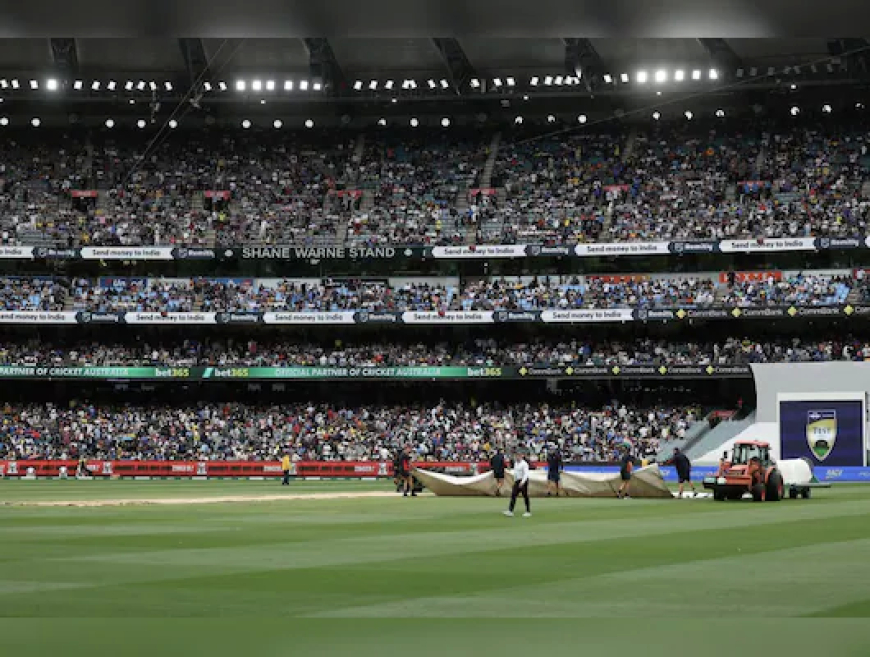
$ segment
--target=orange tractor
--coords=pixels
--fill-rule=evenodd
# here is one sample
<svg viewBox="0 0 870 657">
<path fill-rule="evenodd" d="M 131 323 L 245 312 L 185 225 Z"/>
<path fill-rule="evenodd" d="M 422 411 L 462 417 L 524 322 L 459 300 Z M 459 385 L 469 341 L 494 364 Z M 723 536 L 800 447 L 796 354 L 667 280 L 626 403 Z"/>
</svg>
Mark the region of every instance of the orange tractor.
<svg viewBox="0 0 870 657">
<path fill-rule="evenodd" d="M 785 485 L 782 474 L 770 458 L 770 444 L 756 441 L 743 441 L 734 444 L 730 461 L 723 458 L 716 476 L 709 476 L 704 479 L 704 489 L 712 489 L 714 499 L 718 501 L 729 500 L 740 500 L 746 492 L 750 493 L 754 501 L 779 501 L 783 498 Z"/>
</svg>

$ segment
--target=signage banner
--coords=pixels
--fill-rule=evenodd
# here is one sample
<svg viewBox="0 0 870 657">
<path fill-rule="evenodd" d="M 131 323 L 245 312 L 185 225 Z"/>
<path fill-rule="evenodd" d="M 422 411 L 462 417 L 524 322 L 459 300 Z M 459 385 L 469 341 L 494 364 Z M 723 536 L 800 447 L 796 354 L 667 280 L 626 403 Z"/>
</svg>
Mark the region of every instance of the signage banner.
<svg viewBox="0 0 870 657">
<path fill-rule="evenodd" d="M 605 257 L 626 256 L 662 255 L 671 253 L 669 242 L 619 242 L 617 243 L 588 243 L 578 244 L 575 248 L 575 255 L 582 257 L 591 257 L 600 256 Z"/>
<path fill-rule="evenodd" d="M 845 318 L 870 316 L 870 305 L 846 305 L 829 306 L 715 307 L 687 308 L 674 307 L 662 308 L 622 308 L 559 310 L 555 309 L 519 311 L 510 310 L 482 311 L 409 311 L 401 312 L 357 310 L 328 311 L 246 312 L 122 312 L 64 311 L 0 311 L 0 324 L 31 324 L 35 325 L 70 324 L 195 325 L 297 325 L 424 325 L 483 325 L 496 323 L 593 324 L 633 322 L 677 322 L 691 320 L 708 320 L 737 321 L 759 319 L 777 319 L 785 321 L 804 318 Z"/>
<path fill-rule="evenodd" d="M 815 401 L 793 400 L 780 400 L 779 405 L 779 421 L 782 459 L 803 458 L 818 466 L 867 466 L 864 435 L 864 406 L 862 400 L 821 400 Z"/>
<path fill-rule="evenodd" d="M 80 249 L 80 258 L 86 260 L 174 260 L 172 247 L 156 247 L 85 247 Z"/>
<path fill-rule="evenodd" d="M 724 240 L 683 240 L 652 242 L 599 242 L 557 245 L 537 244 L 428 246 L 398 244 L 371 246 L 347 244 L 321 247 L 294 245 L 245 246 L 213 248 L 200 245 L 104 247 L 63 248 L 24 246 L 0 246 L 0 259 L 136 260 L 166 261 L 190 259 L 294 260 L 309 261 L 334 260 L 469 259 L 491 259 L 557 257 L 611 257 L 724 254 L 733 253 L 763 253 L 861 249 L 870 248 L 870 235 L 857 235 L 846 237 L 753 238 Z"/>
<path fill-rule="evenodd" d="M 280 478 L 283 473 L 280 461 L 114 461 L 90 460 L 86 462 L 89 476 L 97 477 L 136 477 L 183 478 L 194 477 L 239 478 L 255 477 Z M 394 473 L 392 463 L 381 461 L 300 461 L 291 464 L 291 475 L 298 477 L 344 478 L 392 478 Z M 75 477 L 78 464 L 77 460 L 0 460 L 0 477 L 25 477 L 32 470 L 33 476 L 57 478 L 62 467 L 66 467 L 67 477 Z M 816 467 L 814 473 L 821 482 L 870 482 L 870 467 L 843 466 L 839 467 Z M 421 469 L 433 470 L 459 476 L 468 476 L 489 471 L 488 463 L 460 462 L 418 462 L 414 465 Z M 567 464 L 565 471 L 592 474 L 615 474 L 619 472 L 619 466 Z M 716 473 L 717 467 L 697 466 L 692 469 L 693 478 L 697 481 Z M 677 478 L 676 469 L 670 466 L 659 466 L 665 482 L 675 482 Z M 535 468 L 546 469 L 546 463 L 536 463 Z"/>
<path fill-rule="evenodd" d="M 260 367 L 234 366 L 62 366 L 40 363 L 0 366 L 0 379 L 68 379 L 125 380 L 129 379 L 150 380 L 319 380 L 342 379 L 377 380 L 489 379 L 551 378 L 598 379 L 627 378 L 631 379 L 730 378 L 751 378 L 750 367 L 743 365 L 719 366 L 706 365 L 627 365 L 619 366 L 572 364 L 543 364 L 520 366 L 397 366 L 393 367 L 339 366 L 334 367 L 306 366 Z"/>
</svg>

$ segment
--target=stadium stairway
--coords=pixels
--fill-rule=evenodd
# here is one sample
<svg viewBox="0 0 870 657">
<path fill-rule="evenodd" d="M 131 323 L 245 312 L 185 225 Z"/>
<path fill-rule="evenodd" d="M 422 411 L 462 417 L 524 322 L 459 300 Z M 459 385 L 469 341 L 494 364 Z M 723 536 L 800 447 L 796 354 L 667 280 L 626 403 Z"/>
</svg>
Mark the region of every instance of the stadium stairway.
<svg viewBox="0 0 870 657">
<path fill-rule="evenodd" d="M 657 462 L 663 462 L 672 457 L 673 449 L 678 448 L 684 451 L 690 446 L 696 443 L 706 433 L 710 431 L 709 424 L 706 419 L 695 423 L 687 429 L 685 437 L 681 439 L 677 438 L 669 440 L 661 447 L 655 458 Z"/>
<path fill-rule="evenodd" d="M 632 126 L 631 130 L 626 139 L 621 158 L 624 163 L 632 157 L 635 147 L 636 140 L 638 135 L 638 130 L 636 126 Z"/>
<path fill-rule="evenodd" d="M 693 442 L 685 444 L 685 452 L 690 459 L 696 459 L 716 450 L 720 446 L 739 434 L 756 422 L 756 415 L 754 411 L 743 419 L 731 421 L 727 420 L 721 422 L 715 427 L 704 432 Z"/>
<path fill-rule="evenodd" d="M 480 187 L 484 189 L 490 188 L 492 183 L 492 176 L 498 151 L 502 137 L 501 132 L 497 132 L 493 137 L 490 144 L 488 156 L 481 175 L 481 180 Z"/>
</svg>

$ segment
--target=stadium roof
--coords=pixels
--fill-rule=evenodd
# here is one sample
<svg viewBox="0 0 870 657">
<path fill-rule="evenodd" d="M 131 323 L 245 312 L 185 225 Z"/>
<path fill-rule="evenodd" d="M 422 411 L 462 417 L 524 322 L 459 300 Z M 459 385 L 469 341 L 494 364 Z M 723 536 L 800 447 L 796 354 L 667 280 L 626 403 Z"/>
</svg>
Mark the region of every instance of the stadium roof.
<svg viewBox="0 0 870 657">
<path fill-rule="evenodd" d="M 484 75 L 561 72 L 566 68 L 566 52 L 572 39 L 554 38 L 502 38 L 470 37 L 454 39 L 410 38 L 329 38 L 328 44 L 338 65 L 348 78 L 386 75 L 442 76 L 449 67 L 438 41 L 454 41 L 473 69 Z M 674 38 L 579 38 L 585 51 L 598 56 L 603 67 L 614 74 L 643 68 L 708 66 L 722 60 L 757 68 L 798 66 L 827 60 L 844 48 L 843 40 L 820 38 L 740 38 L 718 39 Z M 167 75 L 186 72 L 187 65 L 184 39 L 79 38 L 72 41 L 72 54 L 81 73 L 142 73 Z M 277 38 L 217 39 L 196 39 L 207 61 L 213 62 L 224 75 L 301 73 L 309 70 L 312 42 L 320 39 Z M 24 38 L 0 40 L 0 66 L 5 72 L 42 73 L 55 69 L 58 43 L 67 39 Z"/>
</svg>

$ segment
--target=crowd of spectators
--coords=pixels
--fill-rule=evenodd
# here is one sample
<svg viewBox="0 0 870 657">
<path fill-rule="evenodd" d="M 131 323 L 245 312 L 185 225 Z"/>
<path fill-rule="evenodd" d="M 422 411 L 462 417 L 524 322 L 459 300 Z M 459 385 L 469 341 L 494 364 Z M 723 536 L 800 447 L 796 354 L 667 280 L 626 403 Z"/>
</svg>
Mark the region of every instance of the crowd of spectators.
<svg viewBox="0 0 870 657">
<path fill-rule="evenodd" d="M 731 337 L 718 341 L 679 342 L 661 339 L 638 338 L 631 341 L 537 340 L 508 342 L 487 338 L 456 342 L 364 343 L 348 344 L 341 340 L 329 345 L 299 342 L 231 338 L 203 341 L 188 338 L 172 343 L 149 337 L 134 336 L 124 341 L 76 341 L 53 342 L 38 339 L 1 342 L 0 347 L 0 365 L 97 366 L 219 366 L 272 367 L 306 366 L 315 367 L 563 366 L 607 366 L 678 365 L 723 366 L 781 362 L 870 361 L 870 340 L 847 336 L 830 339 L 787 338 L 763 340 Z"/>
<path fill-rule="evenodd" d="M 618 402 L 594 409 L 536 403 L 505 406 L 449 403 L 443 402 L 430 404 L 349 406 L 302 403 L 280 405 L 249 405 L 237 403 L 200 403 L 172 407 L 135 405 L 53 404 L 5 405 L 0 414 L 0 458 L 79 458 L 186 460 L 277 460 L 288 451 L 295 460 L 387 460 L 405 445 L 411 445 L 419 460 L 455 461 L 486 459 L 497 448 L 527 447 L 538 460 L 550 449 L 560 449 L 568 461 L 614 461 L 627 443 L 638 458 L 656 454 L 665 442 L 683 437 L 694 423 L 702 420 L 700 409 L 693 407 L 629 407 Z"/>
<path fill-rule="evenodd" d="M 652 129 L 586 128 L 533 136 L 505 132 L 499 143 L 488 130 L 458 130 L 358 133 L 350 131 L 173 131 L 150 146 L 142 133 L 74 130 L 13 133 L 0 146 L 0 239 L 7 244 L 29 244 L 41 237 L 72 245 L 295 243 L 416 244 L 612 241 L 802 236 L 841 236 L 865 234 L 870 226 L 870 199 L 865 182 L 870 174 L 870 132 L 863 122 L 788 125 L 750 121 L 739 124 L 661 123 Z M 97 191 L 95 199 L 72 198 L 79 191 Z M 482 187 L 495 190 L 494 195 L 470 193 Z"/>
<path fill-rule="evenodd" d="M 4 310 L 86 310 L 96 312 L 142 311 L 153 312 L 339 311 L 358 310 L 381 311 L 477 311 L 655 307 L 706 307 L 718 304 L 754 307 L 773 305 L 834 305 L 846 302 L 854 288 L 860 299 L 866 298 L 866 283 L 850 274 L 807 272 L 758 280 L 721 282 L 712 274 L 610 277 L 574 276 L 505 277 L 459 281 L 455 278 L 387 279 L 270 279 L 140 278 L 109 277 L 100 279 L 33 277 L 0 278 L 0 301 Z"/>
</svg>

